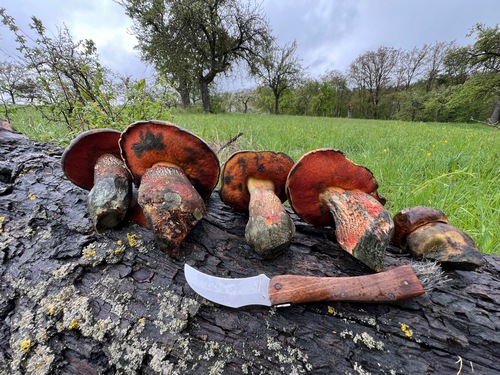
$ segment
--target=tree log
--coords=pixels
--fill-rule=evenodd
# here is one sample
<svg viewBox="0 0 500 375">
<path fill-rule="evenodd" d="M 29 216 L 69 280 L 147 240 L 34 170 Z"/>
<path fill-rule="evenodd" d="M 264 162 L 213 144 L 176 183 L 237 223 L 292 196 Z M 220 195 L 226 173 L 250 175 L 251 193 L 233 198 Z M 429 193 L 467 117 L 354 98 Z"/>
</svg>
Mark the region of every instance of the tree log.
<svg viewBox="0 0 500 375">
<path fill-rule="evenodd" d="M 210 303 L 194 293 L 186 283 L 182 267 L 186 262 L 206 273 L 226 277 L 289 274 L 324 276 L 355 276 L 373 272 L 338 247 L 332 228 L 317 228 L 304 223 L 290 211 L 297 230 L 290 248 L 274 260 L 261 260 L 245 241 L 246 216 L 235 213 L 221 202 L 217 191 L 207 200 L 207 214 L 182 243 L 180 259 L 170 258 L 158 249 L 150 231 L 131 222 L 101 234 L 94 232 L 86 207 L 87 193 L 64 178 L 60 164 L 62 149 L 50 144 L 38 144 L 24 137 L 0 137 L 0 374 L 282 374 L 489 374 L 500 373 L 500 256 L 485 255 L 485 266 L 475 271 L 445 270 L 450 281 L 417 298 L 398 302 L 377 304 L 334 302 L 277 307 L 250 306 L 234 309 Z M 409 262 L 410 256 L 389 247 L 385 259 L 385 269 Z"/>
</svg>

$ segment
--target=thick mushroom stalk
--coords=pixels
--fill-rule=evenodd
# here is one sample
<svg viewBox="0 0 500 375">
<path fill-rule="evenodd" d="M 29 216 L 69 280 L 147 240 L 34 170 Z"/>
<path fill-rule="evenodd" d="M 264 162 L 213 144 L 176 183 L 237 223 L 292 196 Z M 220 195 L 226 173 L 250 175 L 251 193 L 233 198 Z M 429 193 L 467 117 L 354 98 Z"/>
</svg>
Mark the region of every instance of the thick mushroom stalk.
<svg viewBox="0 0 500 375">
<path fill-rule="evenodd" d="M 374 270 L 379 271 L 383 269 L 383 261 L 387 245 L 391 237 L 394 228 L 391 214 L 384 208 L 382 204 L 370 195 L 358 190 L 348 191 L 338 188 L 328 188 L 320 194 L 320 199 L 329 209 L 335 221 L 335 234 L 341 248 Z"/>
<path fill-rule="evenodd" d="M 270 180 L 262 180 L 251 177 L 247 181 L 247 187 L 250 194 L 250 199 L 248 208 L 249 218 L 245 230 L 245 238 L 250 245 L 258 254 L 264 258 L 273 258 L 280 254 L 284 248 L 288 247 L 295 232 L 295 226 L 291 218 L 280 200 L 275 193 L 275 184 Z"/>
<path fill-rule="evenodd" d="M 392 239 L 393 244 L 403 249 L 408 249 L 416 259 L 423 258 L 436 261 L 449 268 L 469 270 L 477 268 L 483 264 L 484 260 L 479 250 L 471 238 L 463 231 L 449 224 L 447 216 L 441 211 L 430 207 L 422 206 L 414 206 L 416 207 L 406 208 L 397 213 L 394 217 L 395 229 Z"/>
<path fill-rule="evenodd" d="M 94 184 L 88 196 L 87 207 L 96 231 L 101 232 L 115 227 L 124 220 L 130 205 L 132 193 L 131 184 L 131 177 L 122 160 L 111 154 L 105 154 L 98 159 L 94 167 Z"/>
<path fill-rule="evenodd" d="M 377 191 L 378 185 L 371 171 L 367 168 L 354 163 L 338 150 L 325 148 L 311 151 L 302 156 L 295 164 L 288 175 L 286 186 L 286 192 L 290 203 L 295 212 L 305 221 L 311 224 L 321 226 L 329 225 L 335 228 L 335 233 L 341 248 L 374 270 L 380 272 L 383 268 L 385 251 L 392 235 L 393 223 L 391 215 L 384 207 L 385 199 L 379 195 Z"/>
<path fill-rule="evenodd" d="M 225 163 L 222 173 L 222 183 L 220 194 L 222 201 L 237 211 L 248 212 L 249 217 L 245 231 L 245 236 L 248 243 L 258 255 L 265 259 L 276 258 L 285 248 L 289 246 L 295 232 L 295 226 L 283 204 L 286 200 L 285 184 L 288 173 L 293 165 L 293 160 L 287 155 L 281 152 L 267 151 L 238 151 L 229 157 Z"/>
<path fill-rule="evenodd" d="M 180 168 L 165 163 L 161 163 L 145 171 L 138 192 L 138 202 L 142 209 L 150 227 L 154 233 L 155 239 L 161 249 L 173 257 L 179 257 L 179 246 L 190 231 L 202 218 L 206 211 L 204 202 L 200 195 Z"/>
</svg>

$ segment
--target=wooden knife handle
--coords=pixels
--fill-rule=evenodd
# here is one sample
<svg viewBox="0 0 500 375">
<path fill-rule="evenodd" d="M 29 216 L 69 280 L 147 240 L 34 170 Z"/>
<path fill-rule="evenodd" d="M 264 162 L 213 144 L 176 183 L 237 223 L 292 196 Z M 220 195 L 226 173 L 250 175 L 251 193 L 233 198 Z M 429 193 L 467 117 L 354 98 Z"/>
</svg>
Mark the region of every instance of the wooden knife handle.
<svg viewBox="0 0 500 375">
<path fill-rule="evenodd" d="M 320 301 L 345 301 L 368 302 L 388 302 L 415 297 L 424 293 L 423 286 L 411 267 L 403 265 L 390 270 L 369 275 L 350 277 L 323 277 L 283 275 L 273 277 L 269 284 L 269 296 L 272 304 L 297 304 Z"/>
</svg>

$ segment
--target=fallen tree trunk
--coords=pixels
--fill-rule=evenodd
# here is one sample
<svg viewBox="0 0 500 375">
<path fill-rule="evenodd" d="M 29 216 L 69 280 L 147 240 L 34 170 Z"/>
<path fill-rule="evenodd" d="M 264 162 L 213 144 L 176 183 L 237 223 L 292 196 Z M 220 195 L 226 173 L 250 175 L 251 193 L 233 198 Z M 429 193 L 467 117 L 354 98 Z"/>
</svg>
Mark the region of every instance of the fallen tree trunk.
<svg viewBox="0 0 500 375">
<path fill-rule="evenodd" d="M 275 260 L 261 260 L 246 243 L 244 234 L 247 217 L 234 213 L 220 201 L 217 191 L 207 202 L 207 215 L 191 232 L 182 245 L 180 259 L 174 260 L 159 251 L 148 229 L 130 223 L 100 235 L 94 231 L 86 209 L 87 193 L 64 179 L 60 165 L 62 149 L 48 144 L 38 144 L 20 136 L 0 139 L 0 373 L 69 374 L 157 373 L 170 374 L 348 374 L 458 374 L 491 374 L 500 372 L 498 357 L 500 350 L 500 258 L 496 255 L 485 255 L 485 265 L 477 271 L 446 271 L 449 282 L 415 299 L 392 303 L 314 303 L 283 308 L 255 306 L 233 309 L 213 304 L 196 295 L 186 283 L 183 272 L 184 262 L 212 275 L 236 277 L 253 276 L 263 272 L 269 276 L 286 273 L 322 276 L 352 276 L 370 273 L 368 269 L 340 249 L 330 228 L 316 228 L 302 222 L 294 215 L 297 231 L 290 248 Z M 408 257 L 393 250 L 386 255 L 385 268 L 409 262 Z"/>
</svg>

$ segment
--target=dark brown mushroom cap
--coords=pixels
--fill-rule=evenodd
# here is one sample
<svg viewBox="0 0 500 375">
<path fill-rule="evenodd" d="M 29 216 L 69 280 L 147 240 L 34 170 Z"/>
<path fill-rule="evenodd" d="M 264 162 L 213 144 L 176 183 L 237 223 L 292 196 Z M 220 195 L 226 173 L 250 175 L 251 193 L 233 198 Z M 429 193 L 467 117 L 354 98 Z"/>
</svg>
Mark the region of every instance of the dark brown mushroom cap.
<svg viewBox="0 0 500 375">
<path fill-rule="evenodd" d="M 61 162 L 62 168 L 67 178 L 76 185 L 87 190 L 93 189 L 94 181 L 94 167 L 97 161 L 102 155 L 109 154 L 113 155 L 121 159 L 118 142 L 120 137 L 120 132 L 112 129 L 93 129 L 84 132 L 75 137 L 65 150 L 62 156 Z"/>
<path fill-rule="evenodd" d="M 261 180 L 271 180 L 274 184 L 274 191 L 276 195 L 283 203 L 287 198 L 285 191 L 286 178 L 294 163 L 292 159 L 284 153 L 272 151 L 238 151 L 229 157 L 225 163 L 222 172 L 222 183 L 220 191 L 221 200 L 228 205 L 237 211 L 246 212 L 250 201 L 250 194 L 247 187 L 247 180 L 251 177 Z"/>
<path fill-rule="evenodd" d="M 133 177 L 135 183 L 138 187 L 145 171 L 158 163 L 165 162 L 173 164 L 180 167 L 203 199 L 207 199 L 217 184 L 220 170 L 218 158 L 209 145 L 197 136 L 190 132 L 169 122 L 156 121 L 138 121 L 128 126 L 121 136 L 119 143 L 122 157 Z"/>
<path fill-rule="evenodd" d="M 349 160 L 342 151 L 328 148 L 324 148 L 311 151 L 303 155 L 290 170 L 286 185 L 286 191 L 290 205 L 303 220 L 311 224 L 321 226 L 334 225 L 334 219 L 329 210 L 328 206 L 321 202 L 320 194 L 329 188 L 339 188 L 350 191 L 359 190 L 371 195 L 381 203 L 385 205 L 385 199 L 377 193 L 378 184 L 370 170 Z"/>
<path fill-rule="evenodd" d="M 414 207 L 406 208 L 397 213 L 393 218 L 394 226 L 394 230 L 391 242 L 396 246 L 405 249 L 407 245 L 407 237 L 418 228 L 431 223 L 435 222 L 448 223 L 448 218 L 443 212 L 437 209 L 425 206 L 416 206 Z"/>
</svg>

